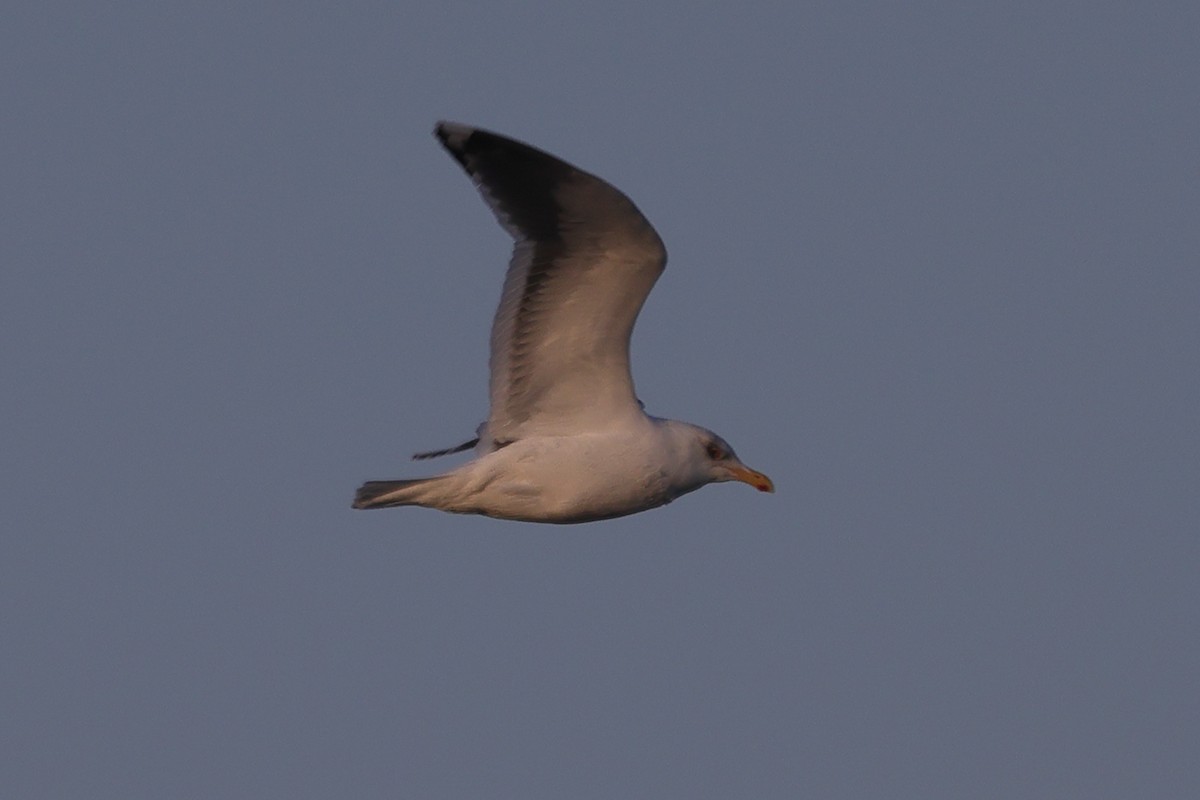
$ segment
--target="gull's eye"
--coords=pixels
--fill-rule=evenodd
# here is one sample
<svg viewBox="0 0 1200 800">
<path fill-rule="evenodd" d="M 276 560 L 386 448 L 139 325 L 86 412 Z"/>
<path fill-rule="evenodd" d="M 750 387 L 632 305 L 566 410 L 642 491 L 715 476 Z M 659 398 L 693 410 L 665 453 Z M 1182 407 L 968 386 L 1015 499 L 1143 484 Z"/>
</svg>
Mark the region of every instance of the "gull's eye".
<svg viewBox="0 0 1200 800">
<path fill-rule="evenodd" d="M 724 460 L 727 456 L 726 451 L 719 445 L 714 442 L 711 442 L 706 445 L 706 450 L 708 457 L 712 460 L 717 461 Z"/>
</svg>

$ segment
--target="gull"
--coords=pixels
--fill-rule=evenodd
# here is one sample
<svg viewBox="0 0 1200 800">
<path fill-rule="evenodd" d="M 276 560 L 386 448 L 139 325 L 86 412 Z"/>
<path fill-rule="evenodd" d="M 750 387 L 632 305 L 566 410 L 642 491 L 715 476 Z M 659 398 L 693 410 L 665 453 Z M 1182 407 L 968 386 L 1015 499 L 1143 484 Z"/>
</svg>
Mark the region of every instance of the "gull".
<svg viewBox="0 0 1200 800">
<path fill-rule="evenodd" d="M 422 459 L 475 449 L 475 458 L 436 477 L 365 482 L 357 491 L 352 507 L 362 509 L 414 506 L 528 522 L 577 523 L 614 518 L 662 506 L 711 482 L 741 481 L 767 493 L 775 490 L 769 477 L 744 465 L 725 440 L 702 426 L 646 415 L 634 389 L 629 360 L 630 338 L 636 318 L 666 263 L 666 250 L 656 231 L 627 196 L 605 181 L 532 146 L 480 128 L 441 121 L 434 134 L 468 174 L 503 228 L 516 240 L 490 336 L 489 415 L 472 440 L 444 450 L 415 454 Z"/>
</svg>

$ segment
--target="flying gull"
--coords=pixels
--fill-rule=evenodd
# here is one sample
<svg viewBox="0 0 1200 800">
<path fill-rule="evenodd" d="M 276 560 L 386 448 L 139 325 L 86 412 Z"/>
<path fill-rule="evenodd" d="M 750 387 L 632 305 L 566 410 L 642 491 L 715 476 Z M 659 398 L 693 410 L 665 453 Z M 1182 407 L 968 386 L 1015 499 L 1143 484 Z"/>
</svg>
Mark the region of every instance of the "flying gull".
<svg viewBox="0 0 1200 800">
<path fill-rule="evenodd" d="M 745 466 L 721 437 L 696 425 L 647 415 L 636 395 L 630 371 L 629 346 L 635 320 L 667 260 L 661 238 L 628 197 L 603 180 L 531 146 L 482 129 L 444 121 L 436 126 L 435 136 L 466 171 L 515 244 L 492 329 L 490 344 L 490 412 L 474 439 L 456 447 L 415 455 L 419 460 L 475 448 L 475 458 L 446 473 L 427 478 L 365 482 L 358 490 L 352 507 L 366 509 L 409 505 L 530 522 L 577 523 L 613 518 L 655 508 L 712 482 L 741 481 L 767 493 L 775 490 L 769 477 Z"/>
</svg>

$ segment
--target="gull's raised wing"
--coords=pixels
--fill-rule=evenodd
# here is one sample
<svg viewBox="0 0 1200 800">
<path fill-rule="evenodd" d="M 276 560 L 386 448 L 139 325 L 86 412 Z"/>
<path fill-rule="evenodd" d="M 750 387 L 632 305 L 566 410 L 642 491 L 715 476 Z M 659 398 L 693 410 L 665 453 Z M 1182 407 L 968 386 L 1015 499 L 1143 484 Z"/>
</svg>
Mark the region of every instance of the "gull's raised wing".
<svg viewBox="0 0 1200 800">
<path fill-rule="evenodd" d="M 637 316 L 666 262 L 666 251 L 658 235 L 630 199 L 607 182 L 529 145 L 480 129 L 443 121 L 436 128 L 437 137 L 471 177 L 502 226 L 514 237 L 515 245 L 491 333 L 490 372 L 490 411 L 485 433 L 493 447 L 534 432 L 541 435 L 570 434 L 602 429 L 624 416 L 642 413 L 635 395 L 629 365 L 630 336 Z"/>
</svg>

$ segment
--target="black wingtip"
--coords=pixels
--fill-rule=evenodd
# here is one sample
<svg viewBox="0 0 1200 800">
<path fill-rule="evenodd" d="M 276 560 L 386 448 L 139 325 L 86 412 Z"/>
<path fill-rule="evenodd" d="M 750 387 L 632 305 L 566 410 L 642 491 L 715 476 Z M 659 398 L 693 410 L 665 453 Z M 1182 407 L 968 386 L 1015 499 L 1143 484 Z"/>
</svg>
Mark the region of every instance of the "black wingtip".
<svg viewBox="0 0 1200 800">
<path fill-rule="evenodd" d="M 443 138 L 457 134 L 469 135 L 475 128 L 473 126 L 449 120 L 440 120 L 436 122 L 434 131 L 436 136 Z"/>
<path fill-rule="evenodd" d="M 435 136 L 447 151 L 465 167 L 468 155 L 492 154 L 501 153 L 507 159 L 545 159 L 556 163 L 560 160 L 523 142 L 486 129 L 465 124 L 443 120 L 437 123 L 434 130 Z"/>
<path fill-rule="evenodd" d="M 434 130 L 435 136 L 447 151 L 460 161 L 464 158 L 468 142 L 475 133 L 477 129 L 467 125 L 443 120 L 437 123 Z"/>
<path fill-rule="evenodd" d="M 451 448 L 433 451 L 429 451 L 416 453 L 412 456 L 413 460 L 424 460 L 462 452 L 476 447 L 480 440 L 476 438 Z"/>
</svg>

